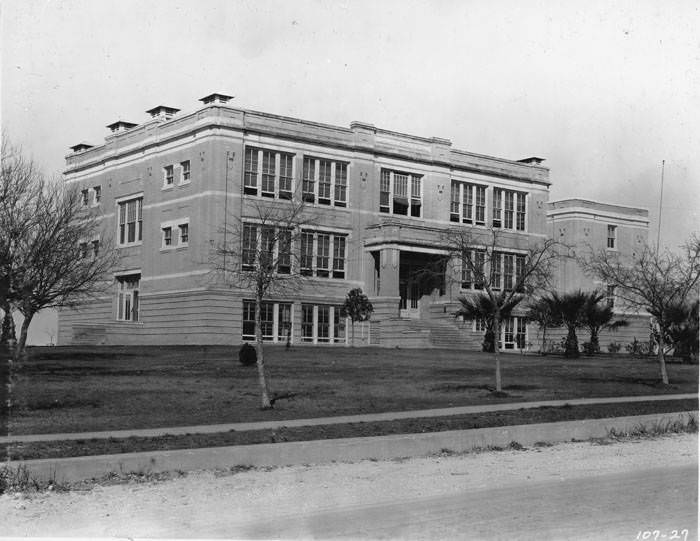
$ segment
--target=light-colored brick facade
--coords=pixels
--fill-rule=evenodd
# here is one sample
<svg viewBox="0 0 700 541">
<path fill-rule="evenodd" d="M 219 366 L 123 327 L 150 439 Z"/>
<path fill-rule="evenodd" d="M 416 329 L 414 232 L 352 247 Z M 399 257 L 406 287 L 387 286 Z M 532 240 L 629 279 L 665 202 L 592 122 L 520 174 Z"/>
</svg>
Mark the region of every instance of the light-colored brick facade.
<svg viewBox="0 0 700 541">
<path fill-rule="evenodd" d="M 351 288 L 361 287 L 376 306 L 370 327 L 357 332 L 359 340 L 383 346 L 458 346 L 478 348 L 482 333 L 452 317 L 462 284 L 445 282 L 444 287 L 427 292 L 414 289 L 407 271 L 447 253 L 440 235 L 456 221 L 484 236 L 494 220 L 494 194 L 499 191 L 503 248 L 517 253 L 552 234 L 547 215 L 550 171 L 535 158 L 514 161 L 453 149 L 450 140 L 399 134 L 356 121 L 344 128 L 231 107 L 227 96 L 213 95 L 203 99 L 204 106 L 191 114 L 177 114 L 179 110 L 160 106 L 148 111 L 154 118 L 141 125 L 119 122 L 109 126 L 114 131 L 101 146 L 76 145 L 67 157 L 66 182 L 86 191 L 87 204 L 94 207 L 122 257 L 110 296 L 59 314 L 59 343 L 132 344 L 239 344 L 245 337 L 244 320 L 250 321 L 244 300 L 253 296 L 218 282 L 211 263 L 212 251 L 220 242 L 222 225 L 251 216 L 253 207 L 283 196 L 290 184 L 294 194 L 313 186 L 309 204 L 319 216 L 317 230 L 332 247 L 338 247 L 344 277 L 309 277 L 301 290 L 289 296 L 270 298 L 268 335 L 272 341 L 286 341 L 285 324 L 291 321 L 293 343 L 346 343 L 345 331 L 336 309 Z M 314 250 L 319 249 L 321 240 L 314 238 Z M 304 189 L 304 178 L 313 180 Z"/>
</svg>

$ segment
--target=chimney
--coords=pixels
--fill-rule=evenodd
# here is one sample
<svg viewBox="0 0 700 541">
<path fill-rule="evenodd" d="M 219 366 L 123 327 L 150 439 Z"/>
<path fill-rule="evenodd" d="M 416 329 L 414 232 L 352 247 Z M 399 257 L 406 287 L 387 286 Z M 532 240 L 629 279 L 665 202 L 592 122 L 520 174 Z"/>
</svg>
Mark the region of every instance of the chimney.
<svg viewBox="0 0 700 541">
<path fill-rule="evenodd" d="M 536 157 L 532 156 L 534 157 L 529 157 L 524 159 L 518 160 L 517 161 L 524 164 L 538 166 L 536 165 L 541 165 L 541 163 L 545 161 L 545 158 Z"/>
<path fill-rule="evenodd" d="M 168 120 L 181 110 L 176 108 L 160 105 L 145 112 L 151 115 L 151 117 L 155 119 L 159 119 Z"/>
<path fill-rule="evenodd" d="M 118 133 L 123 132 L 136 126 L 137 124 L 120 120 L 106 126 L 111 130 L 112 133 Z"/>
<path fill-rule="evenodd" d="M 69 147 L 73 152 L 74 153 L 78 153 L 82 152 L 91 148 L 94 146 L 85 142 L 81 142 L 73 146 Z"/>
<path fill-rule="evenodd" d="M 225 104 L 229 101 L 235 97 L 219 93 L 214 93 L 200 99 L 199 101 L 203 102 L 204 105 Z"/>
</svg>

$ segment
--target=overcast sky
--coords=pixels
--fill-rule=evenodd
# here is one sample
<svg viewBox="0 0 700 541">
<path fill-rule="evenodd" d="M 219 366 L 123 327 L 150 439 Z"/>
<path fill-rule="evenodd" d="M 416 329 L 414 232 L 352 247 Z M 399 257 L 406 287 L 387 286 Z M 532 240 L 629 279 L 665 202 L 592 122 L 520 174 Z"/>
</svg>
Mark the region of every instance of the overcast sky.
<svg viewBox="0 0 700 541">
<path fill-rule="evenodd" d="M 344 126 L 358 119 L 389 130 L 451 139 L 455 148 L 512 159 L 534 156 L 546 157 L 552 183 L 550 200 L 575 197 L 648 208 L 651 220 L 650 240 L 656 240 L 662 159 L 666 161 L 661 243 L 673 247 L 698 228 L 700 200 L 700 13 L 697 1 L 617 1 L 613 2 L 393 0 L 357 1 L 194 1 L 5 0 L 2 5 L 2 127 L 50 172 L 61 172 L 68 147 L 83 140 L 99 145 L 107 134 L 106 125 L 118 119 L 140 123 L 146 120 L 145 110 L 163 104 L 193 112 L 203 95 L 216 91 L 235 95 L 235 106 Z"/>
</svg>

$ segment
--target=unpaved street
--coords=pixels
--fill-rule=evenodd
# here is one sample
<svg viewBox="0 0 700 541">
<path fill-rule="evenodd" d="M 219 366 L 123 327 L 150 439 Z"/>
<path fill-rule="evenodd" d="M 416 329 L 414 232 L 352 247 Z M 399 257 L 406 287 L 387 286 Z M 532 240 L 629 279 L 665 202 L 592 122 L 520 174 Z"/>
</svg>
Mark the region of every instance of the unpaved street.
<svg viewBox="0 0 700 541">
<path fill-rule="evenodd" d="M 572 443 L 523 451 L 506 451 L 394 461 L 284 468 L 221 475 L 210 472 L 195 472 L 186 477 L 158 483 L 105 486 L 86 491 L 24 497 L 0 496 L 1 535 L 62 536 L 281 538 L 327 538 L 332 537 L 454 539 L 635 539 L 639 532 L 659 530 L 658 539 L 669 539 L 674 530 L 688 530 L 687 539 L 697 539 L 697 436 L 689 434 L 606 445 Z"/>
</svg>

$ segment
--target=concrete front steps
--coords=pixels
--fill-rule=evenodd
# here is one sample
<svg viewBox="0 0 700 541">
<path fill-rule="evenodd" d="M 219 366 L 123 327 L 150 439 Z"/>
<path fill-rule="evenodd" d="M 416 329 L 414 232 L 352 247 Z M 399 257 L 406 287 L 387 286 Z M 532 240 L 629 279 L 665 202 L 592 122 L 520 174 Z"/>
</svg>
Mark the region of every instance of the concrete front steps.
<svg viewBox="0 0 700 541">
<path fill-rule="evenodd" d="M 462 322 L 453 317 L 456 307 L 450 305 L 434 304 L 429 307 L 427 311 L 422 313 L 422 319 L 406 318 L 390 318 L 382 321 L 381 326 L 382 345 L 389 347 L 421 348 L 443 348 L 473 350 L 477 351 L 481 349 L 482 333 L 472 331 L 471 323 Z"/>
</svg>

